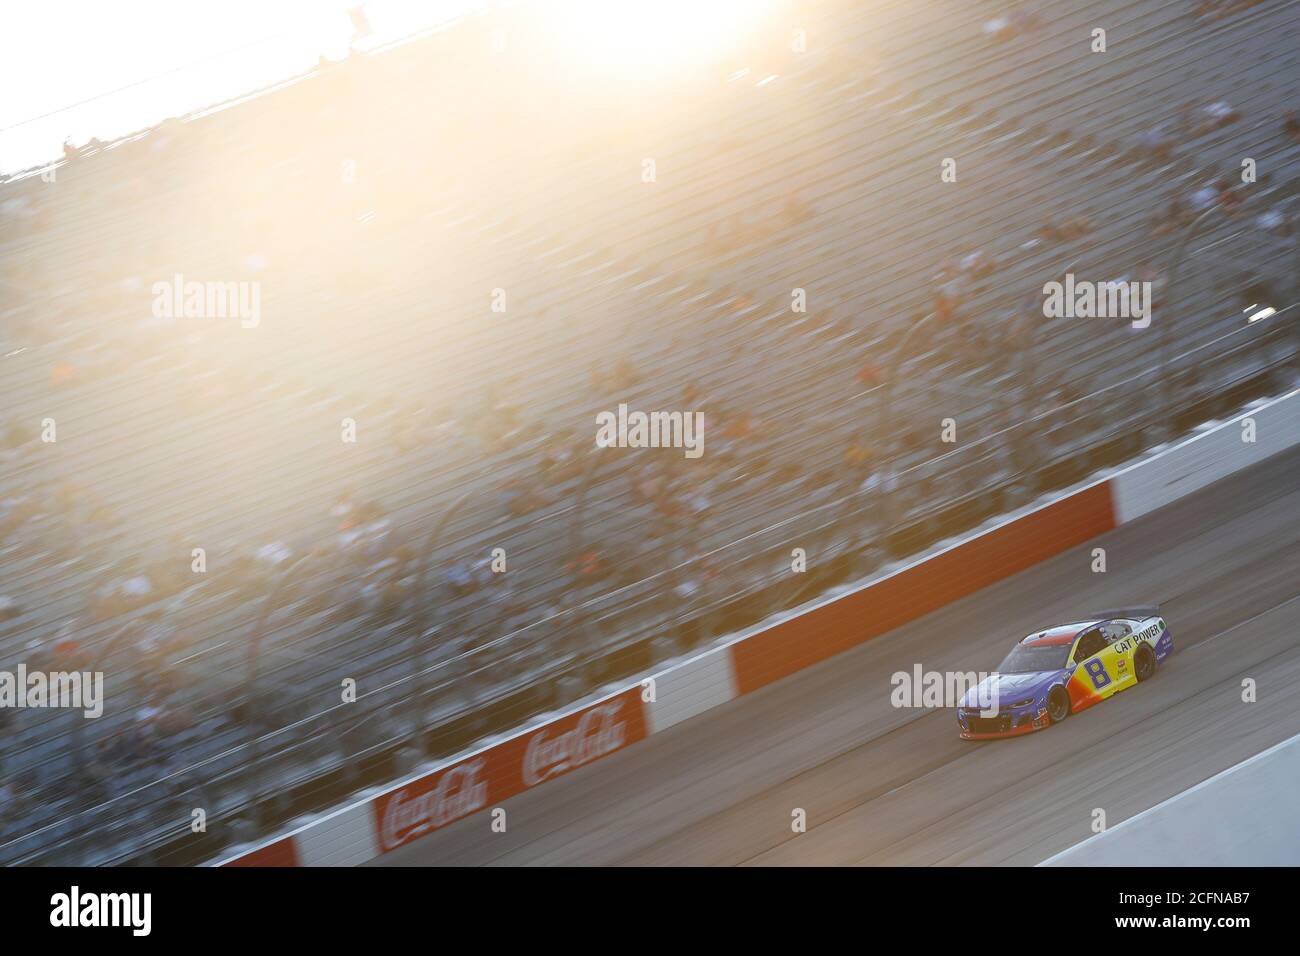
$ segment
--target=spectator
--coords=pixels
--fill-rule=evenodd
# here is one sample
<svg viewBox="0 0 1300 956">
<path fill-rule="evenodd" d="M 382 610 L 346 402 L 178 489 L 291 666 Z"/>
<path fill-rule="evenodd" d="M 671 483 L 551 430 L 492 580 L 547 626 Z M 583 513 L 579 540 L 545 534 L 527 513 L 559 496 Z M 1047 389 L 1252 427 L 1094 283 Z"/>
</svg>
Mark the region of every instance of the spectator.
<svg viewBox="0 0 1300 956">
<path fill-rule="evenodd" d="M 1213 207 L 1218 200 L 1219 194 L 1215 184 L 1211 183 L 1203 186 L 1190 196 L 1190 204 L 1194 213 L 1201 213 Z"/>
<path fill-rule="evenodd" d="M 1190 223 L 1191 217 L 1181 197 L 1176 193 L 1171 196 L 1169 203 L 1162 213 L 1158 213 L 1153 222 L 1152 231 L 1154 235 L 1166 235 L 1175 233 Z"/>
<path fill-rule="evenodd" d="M 1218 202 L 1220 207 L 1227 216 L 1234 217 L 1240 206 L 1240 199 L 1230 180 L 1225 177 L 1220 179 L 1218 186 Z"/>
<path fill-rule="evenodd" d="M 1142 146 L 1154 161 L 1162 164 L 1168 162 L 1173 156 L 1177 141 L 1170 123 L 1163 122 L 1150 129 L 1142 138 Z"/>
<path fill-rule="evenodd" d="M 1288 110 L 1285 115 L 1283 126 L 1284 134 L 1294 143 L 1300 144 L 1300 119 L 1293 110 Z"/>
<path fill-rule="evenodd" d="M 449 561 L 446 566 L 445 577 L 448 585 L 454 596 L 461 597 L 473 593 L 476 588 L 476 583 L 470 567 L 463 562 L 455 561 Z"/>
</svg>

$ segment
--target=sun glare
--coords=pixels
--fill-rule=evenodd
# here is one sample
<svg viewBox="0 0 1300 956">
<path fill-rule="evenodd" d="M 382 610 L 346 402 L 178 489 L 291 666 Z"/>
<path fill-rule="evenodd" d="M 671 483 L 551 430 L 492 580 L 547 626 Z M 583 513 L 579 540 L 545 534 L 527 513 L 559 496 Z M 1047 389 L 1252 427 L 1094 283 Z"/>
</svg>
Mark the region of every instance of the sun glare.
<svg viewBox="0 0 1300 956">
<path fill-rule="evenodd" d="M 723 59 L 764 23 L 776 0 L 660 0 L 651 3 L 640 0 L 558 0 L 545 6 L 547 27 L 569 50 L 575 63 L 583 63 L 600 72 L 645 74 L 699 65 Z"/>
</svg>

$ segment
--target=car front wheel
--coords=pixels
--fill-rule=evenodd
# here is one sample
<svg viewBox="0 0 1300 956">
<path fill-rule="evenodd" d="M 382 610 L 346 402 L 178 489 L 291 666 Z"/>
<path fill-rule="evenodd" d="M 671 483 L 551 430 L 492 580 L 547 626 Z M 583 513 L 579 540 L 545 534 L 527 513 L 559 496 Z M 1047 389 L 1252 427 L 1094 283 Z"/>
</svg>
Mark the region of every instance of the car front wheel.
<svg viewBox="0 0 1300 956">
<path fill-rule="evenodd" d="M 1071 713 L 1071 704 L 1068 693 L 1064 687 L 1056 686 L 1049 694 L 1047 703 L 1048 715 L 1053 724 L 1065 720 Z"/>
</svg>

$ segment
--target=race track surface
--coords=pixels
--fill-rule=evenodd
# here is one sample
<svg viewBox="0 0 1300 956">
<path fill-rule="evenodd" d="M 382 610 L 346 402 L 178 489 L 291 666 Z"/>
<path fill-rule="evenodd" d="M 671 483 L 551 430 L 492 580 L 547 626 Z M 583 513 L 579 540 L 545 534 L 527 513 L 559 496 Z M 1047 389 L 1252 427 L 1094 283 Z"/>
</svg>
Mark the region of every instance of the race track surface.
<svg viewBox="0 0 1300 956">
<path fill-rule="evenodd" d="M 1034 864 L 1088 837 L 1094 808 L 1102 808 L 1111 826 L 1300 731 L 1300 450 L 1276 458 L 813 668 L 680 725 L 506 802 L 508 832 L 492 833 L 489 813 L 476 814 L 374 861 L 377 865 L 476 864 L 902 864 Z M 890 705 L 890 674 L 921 664 L 926 670 L 993 670 L 1014 641 L 1039 626 L 1080 618 L 1092 609 L 1160 602 L 1178 648 L 1154 678 L 1043 732 L 1003 741 L 962 742 L 951 711 L 896 709 Z M 1092 547 L 1106 548 L 1108 572 L 1091 573 Z M 793 809 L 807 811 L 807 833 L 791 832 Z M 1243 678 L 1257 683 L 1257 703 L 1242 702 Z"/>
</svg>

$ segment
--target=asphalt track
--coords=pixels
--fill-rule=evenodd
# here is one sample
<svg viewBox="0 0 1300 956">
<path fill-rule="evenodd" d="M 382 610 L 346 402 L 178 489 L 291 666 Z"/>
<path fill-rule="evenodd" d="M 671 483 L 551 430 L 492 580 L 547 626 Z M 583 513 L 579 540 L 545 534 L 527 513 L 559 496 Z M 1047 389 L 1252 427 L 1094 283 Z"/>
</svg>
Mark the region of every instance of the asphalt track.
<svg viewBox="0 0 1300 956">
<path fill-rule="evenodd" d="M 478 813 L 373 861 L 379 865 L 567 864 L 702 865 L 767 864 L 1032 865 L 1088 837 L 1094 808 L 1103 809 L 1111 826 L 1300 731 L 1300 449 L 1280 456 L 863 645 L 505 802 L 507 831 L 493 834 L 490 814 Z M 993 670 L 1013 641 L 1038 626 L 1077 618 L 1094 608 L 1161 602 L 1178 650 L 1153 679 L 1043 732 L 1003 741 L 961 742 L 952 712 L 891 707 L 889 676 L 919 663 L 928 670 Z M 1091 572 L 1092 547 L 1106 548 L 1107 573 Z M 791 832 L 793 809 L 806 810 L 807 833 Z M 1257 702 L 1242 702 L 1244 678 L 1256 680 Z"/>
</svg>

